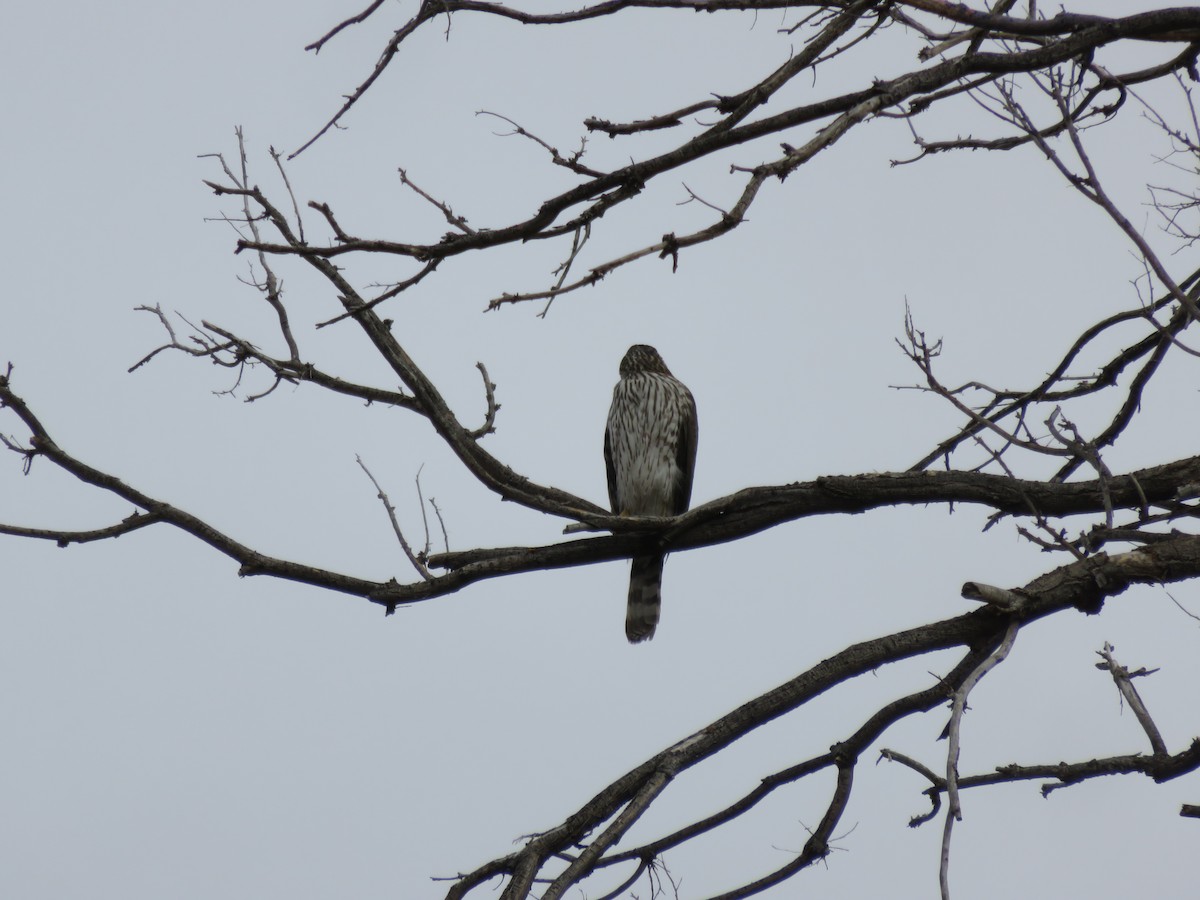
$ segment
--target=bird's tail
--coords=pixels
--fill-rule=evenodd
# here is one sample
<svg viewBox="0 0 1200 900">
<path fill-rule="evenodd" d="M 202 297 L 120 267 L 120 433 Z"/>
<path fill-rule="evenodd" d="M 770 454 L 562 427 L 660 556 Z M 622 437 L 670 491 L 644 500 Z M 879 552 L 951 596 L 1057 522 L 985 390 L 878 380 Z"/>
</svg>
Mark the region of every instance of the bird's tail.
<svg viewBox="0 0 1200 900">
<path fill-rule="evenodd" d="M 653 637 L 660 616 L 661 598 L 660 590 L 664 557 L 660 554 L 633 557 L 627 606 L 626 635 L 630 643 L 637 643 Z"/>
</svg>

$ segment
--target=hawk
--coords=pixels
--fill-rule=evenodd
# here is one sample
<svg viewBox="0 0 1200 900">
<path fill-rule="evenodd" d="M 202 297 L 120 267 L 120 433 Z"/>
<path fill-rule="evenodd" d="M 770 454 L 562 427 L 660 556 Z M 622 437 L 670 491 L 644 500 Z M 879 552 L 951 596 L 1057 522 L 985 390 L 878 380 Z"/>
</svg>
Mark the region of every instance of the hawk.
<svg viewBox="0 0 1200 900">
<path fill-rule="evenodd" d="M 673 377 L 655 347 L 636 344 L 629 349 L 620 363 L 620 380 L 615 386 L 605 434 L 604 450 L 611 507 L 616 515 L 671 517 L 681 514 L 689 508 L 695 464 L 698 428 L 695 400 L 687 387 Z M 625 635 L 632 644 L 652 638 L 660 615 L 660 591 L 664 554 L 660 551 L 632 557 Z"/>
</svg>

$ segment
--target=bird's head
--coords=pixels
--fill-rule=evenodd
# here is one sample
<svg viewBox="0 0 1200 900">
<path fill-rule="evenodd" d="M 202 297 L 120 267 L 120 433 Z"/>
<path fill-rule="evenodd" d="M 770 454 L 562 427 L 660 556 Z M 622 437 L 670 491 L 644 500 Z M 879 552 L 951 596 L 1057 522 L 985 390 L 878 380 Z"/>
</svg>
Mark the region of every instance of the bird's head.
<svg viewBox="0 0 1200 900">
<path fill-rule="evenodd" d="M 649 372 L 669 375 L 671 374 L 657 350 L 653 346 L 637 344 L 630 347 L 621 362 L 619 371 L 622 378 L 629 377 L 636 374 Z"/>
</svg>

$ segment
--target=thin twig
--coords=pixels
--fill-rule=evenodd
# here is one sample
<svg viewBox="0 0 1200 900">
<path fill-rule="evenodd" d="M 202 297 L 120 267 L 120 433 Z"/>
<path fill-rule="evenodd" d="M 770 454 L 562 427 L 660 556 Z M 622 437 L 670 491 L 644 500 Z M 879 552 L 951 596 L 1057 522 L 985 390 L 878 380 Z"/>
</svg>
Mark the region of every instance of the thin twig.
<svg viewBox="0 0 1200 900">
<path fill-rule="evenodd" d="M 1156 670 L 1141 669 L 1135 672 L 1131 672 L 1116 661 L 1112 651 L 1116 648 L 1106 642 L 1101 650 L 1096 652 L 1104 662 L 1095 664 L 1097 668 L 1108 671 L 1122 696 L 1132 711 L 1148 737 L 1153 751 L 1157 755 L 1166 755 L 1167 751 L 1165 743 L 1145 704 L 1132 682 L 1132 678 L 1153 674 Z"/>
<path fill-rule="evenodd" d="M 948 728 L 948 746 L 946 769 L 946 788 L 948 807 L 945 818 L 939 868 L 939 882 L 942 900 L 950 900 L 949 877 L 950 847 L 954 823 L 962 819 L 962 812 L 958 784 L 958 766 L 960 751 L 962 717 L 966 707 L 967 696 L 982 677 L 1006 658 L 1014 643 L 1020 627 L 1020 621 L 1014 617 L 1010 622 L 1001 641 L 994 652 L 980 664 L 954 693 L 952 701 L 950 722 Z"/>
<path fill-rule="evenodd" d="M 356 454 L 356 461 L 375 487 L 378 498 L 384 506 L 392 526 L 394 533 L 406 556 L 419 576 L 426 581 L 433 581 L 434 577 L 416 553 L 412 550 L 399 525 L 394 507 L 390 502 L 386 493 L 360 457 Z M 423 504 L 422 505 L 422 515 L 424 515 Z"/>
</svg>

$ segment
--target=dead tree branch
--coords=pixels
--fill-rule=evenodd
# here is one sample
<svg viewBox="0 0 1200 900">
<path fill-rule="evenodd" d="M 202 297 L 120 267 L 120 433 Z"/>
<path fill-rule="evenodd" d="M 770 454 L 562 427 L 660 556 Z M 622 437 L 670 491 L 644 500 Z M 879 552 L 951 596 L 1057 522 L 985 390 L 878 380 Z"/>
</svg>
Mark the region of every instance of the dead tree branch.
<svg viewBox="0 0 1200 900">
<path fill-rule="evenodd" d="M 646 809 L 645 799 L 658 796 L 667 782 L 747 734 L 783 716 L 795 713 L 809 700 L 842 683 L 896 661 L 951 647 L 971 647 L 956 667 L 928 691 L 883 707 L 851 740 L 834 746 L 829 755 L 797 765 L 797 772 L 770 776 L 772 786 L 783 777 L 800 777 L 833 765 L 838 773 L 837 786 L 822 821 L 799 856 L 780 869 L 719 897 L 748 897 L 795 874 L 828 852 L 828 840 L 847 803 L 859 754 L 890 725 L 907 715 L 936 707 L 965 686 L 1011 635 L 1040 619 L 1072 609 L 1093 613 L 1133 583 L 1154 583 L 1194 577 L 1200 572 L 1200 538 L 1180 537 L 1163 544 L 1114 557 L 1073 562 L 1012 590 L 1026 601 L 1016 612 L 1004 614 L 985 608 L 957 617 L 851 646 L 643 762 L 609 785 L 558 825 L 529 839 L 520 850 L 496 859 L 459 878 L 447 894 L 448 900 L 459 900 L 499 875 L 509 878 L 501 897 L 526 897 L 536 877 L 562 853 L 580 845 L 586 852 L 555 878 L 556 889 L 581 882 L 592 871 L 603 866 L 610 834 L 606 831 L 595 854 L 588 854 L 587 834 L 624 812 L 622 830 Z M 654 844 L 648 844 L 611 857 L 607 864 L 629 863 L 649 857 L 701 831 L 709 831 L 749 811 L 769 788 L 765 786 L 711 819 Z M 1140 757 L 1116 763 L 1161 780 L 1200 768 L 1199 740 L 1177 757 Z M 1089 777 L 1094 761 L 1062 773 L 1067 778 Z M 1030 773 L 1006 768 L 998 772 L 995 779 L 1019 780 Z M 961 778 L 959 788 L 981 783 Z M 945 780 L 932 789 L 945 790 Z"/>
</svg>

